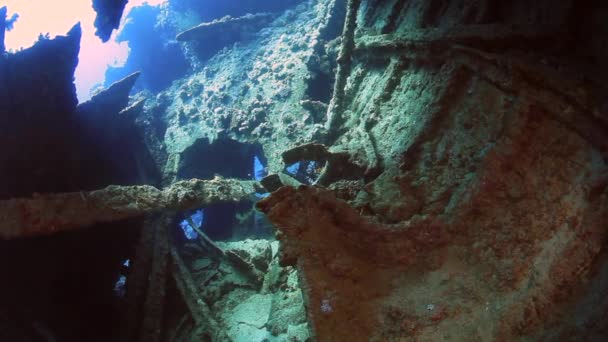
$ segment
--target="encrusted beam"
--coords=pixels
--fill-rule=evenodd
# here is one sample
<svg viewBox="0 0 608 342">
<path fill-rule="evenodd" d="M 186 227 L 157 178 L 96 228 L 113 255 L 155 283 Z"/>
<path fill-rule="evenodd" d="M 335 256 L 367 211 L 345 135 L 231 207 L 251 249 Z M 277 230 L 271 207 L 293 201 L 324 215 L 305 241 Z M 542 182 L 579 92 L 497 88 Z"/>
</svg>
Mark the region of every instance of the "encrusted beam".
<svg viewBox="0 0 608 342">
<path fill-rule="evenodd" d="M 379 35 L 358 37 L 355 41 L 355 52 L 383 50 L 408 50 L 431 46 L 440 48 L 449 45 L 458 45 L 489 46 L 493 47 L 533 45 L 537 47 L 542 46 L 548 46 L 552 44 L 560 44 L 560 40 L 554 27 L 531 27 L 519 28 L 493 24 L 491 25 L 470 25 L 458 27 L 442 28 L 430 28 L 413 30 L 401 33 L 395 33 Z"/>
<path fill-rule="evenodd" d="M 145 300 L 143 304 L 143 318 L 139 337 L 139 341 L 144 342 L 158 342 L 162 340 L 163 332 L 159 327 L 162 327 L 163 319 L 166 310 L 164 302 L 166 296 L 169 267 L 168 263 L 169 245 L 167 238 L 168 234 L 168 228 L 171 222 L 170 215 L 161 215 L 148 223 L 154 231 L 154 237 L 155 241 L 152 252 L 152 262 L 150 271 L 148 275 L 148 285 Z"/>
<path fill-rule="evenodd" d="M 205 333 L 201 334 L 211 338 L 215 341 L 227 341 L 228 339 L 224 331 L 221 329 L 219 324 L 213 316 L 211 309 L 199 295 L 199 292 L 191 275 L 176 249 L 173 245 L 170 252 L 172 263 L 172 274 L 175 279 L 177 287 L 181 294 L 197 327 Z"/>
<path fill-rule="evenodd" d="M 349 0 L 347 4 L 347 10 L 342 37 L 342 41 L 339 54 L 337 61 L 338 65 L 334 87 L 333 96 L 328 109 L 328 117 L 326 125 L 329 135 L 330 140 L 334 137 L 343 121 L 344 101 L 344 91 L 347 79 L 350 73 L 352 64 L 352 55 L 355 48 L 355 33 L 357 13 L 361 4 L 361 0 Z"/>
<path fill-rule="evenodd" d="M 243 16 L 235 18 L 228 16 L 209 22 L 205 22 L 180 33 L 176 37 L 176 41 L 203 41 L 207 39 L 217 39 L 217 35 L 228 34 L 240 34 L 247 31 L 256 31 L 269 24 L 276 16 L 276 14 L 270 13 L 258 13 L 254 14 L 247 14 Z"/>
<path fill-rule="evenodd" d="M 155 224 L 158 218 L 153 216 L 146 217 L 136 249 L 135 255 L 131 261 L 131 267 L 129 267 L 127 298 L 128 309 L 127 313 L 128 341 L 135 341 L 139 340 L 141 326 L 144 309 L 143 304 L 146 300 L 147 290 L 149 286 L 148 277 L 154 261 L 154 245 L 158 242 L 155 240 L 157 236 L 156 231 L 158 226 Z"/>
<path fill-rule="evenodd" d="M 45 235 L 81 228 L 97 223 L 117 221 L 166 210 L 186 210 L 198 208 L 215 203 L 240 201 L 251 198 L 256 191 L 257 182 L 216 178 L 212 180 L 201 180 L 195 179 L 177 182 L 162 190 L 149 186 L 109 186 L 103 189 L 87 192 L 79 192 L 55 194 L 36 194 L 31 198 L 23 198 L 0 201 L 0 238 L 7 239 Z"/>
<path fill-rule="evenodd" d="M 352 180 L 356 179 L 360 179 L 364 177 L 366 170 L 365 166 L 357 164 L 353 159 L 351 155 L 345 152 L 330 152 L 325 145 L 314 143 L 310 143 L 297 146 L 282 153 L 282 158 L 285 165 L 290 165 L 299 161 L 312 160 L 326 164 L 315 183 L 322 186 L 327 186 L 339 180 L 346 179 Z M 282 181 L 286 185 L 295 186 L 299 185 L 288 182 Z M 281 175 L 281 178 L 290 177 L 286 175 Z"/>
<path fill-rule="evenodd" d="M 197 232 L 199 240 L 202 244 L 204 248 L 208 250 L 212 256 L 219 258 L 224 260 L 239 270 L 257 285 L 262 283 L 264 275 L 259 272 L 254 266 L 232 251 L 228 250 L 225 251 L 216 244 L 206 234 L 191 218 L 186 218 L 191 227 Z"/>
</svg>

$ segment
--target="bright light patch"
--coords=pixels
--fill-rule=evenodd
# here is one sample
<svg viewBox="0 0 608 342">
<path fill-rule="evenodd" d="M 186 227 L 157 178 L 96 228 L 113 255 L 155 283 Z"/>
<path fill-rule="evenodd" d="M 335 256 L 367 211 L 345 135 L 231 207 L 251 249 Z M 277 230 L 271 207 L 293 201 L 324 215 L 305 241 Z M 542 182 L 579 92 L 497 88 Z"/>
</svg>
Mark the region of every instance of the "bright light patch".
<svg viewBox="0 0 608 342">
<path fill-rule="evenodd" d="M 286 171 L 292 176 L 301 182 L 308 184 L 315 184 L 316 181 L 319 175 L 319 162 L 312 160 L 310 161 L 300 161 L 286 167 Z"/>
<path fill-rule="evenodd" d="M 117 296 L 123 298 L 126 294 L 126 286 L 127 280 L 126 276 L 122 275 L 120 275 L 114 286 L 114 291 Z"/>
<path fill-rule="evenodd" d="M 116 43 L 114 39 L 116 30 L 109 42 L 103 44 L 99 38 L 95 36 L 94 22 L 96 14 L 92 7 L 92 0 L 58 0 L 54 1 L 44 0 L 4 0 L 2 4 L 7 6 L 9 17 L 14 13 L 18 13 L 19 17 L 11 31 L 6 33 L 5 42 L 7 50 L 16 51 L 20 49 L 29 47 L 37 41 L 39 35 L 49 33 L 52 38 L 58 35 L 65 35 L 77 22 L 81 23 L 83 36 L 82 36 L 78 67 L 75 73 L 75 80 L 78 98 L 81 103 L 90 98 L 90 91 L 97 85 L 103 83 L 106 70 L 108 66 L 123 66 L 129 53 L 128 45 L 124 43 Z M 123 14 L 123 20 L 132 8 L 147 3 L 151 5 L 159 5 L 166 0 L 130 0 L 127 5 Z"/>
<path fill-rule="evenodd" d="M 268 171 L 266 167 L 261 161 L 258 156 L 254 156 L 254 180 L 259 181 L 266 177 L 268 173 Z M 263 198 L 267 197 L 270 193 L 257 193 L 254 195 L 258 198 Z"/>
<path fill-rule="evenodd" d="M 189 220 L 184 220 L 179 224 L 184 233 L 187 239 L 192 240 L 197 238 L 198 234 L 188 221 Z M 203 222 L 204 218 L 204 213 L 202 209 L 197 211 L 191 215 L 192 222 L 199 228 L 202 227 Z"/>
<path fill-rule="evenodd" d="M 300 162 L 297 162 L 287 167 L 286 169 L 290 174 L 295 175 L 299 170 L 300 166 Z"/>
<path fill-rule="evenodd" d="M 259 181 L 267 175 L 267 171 L 266 168 L 258 157 L 259 156 L 254 156 L 254 179 L 258 181 Z"/>
</svg>

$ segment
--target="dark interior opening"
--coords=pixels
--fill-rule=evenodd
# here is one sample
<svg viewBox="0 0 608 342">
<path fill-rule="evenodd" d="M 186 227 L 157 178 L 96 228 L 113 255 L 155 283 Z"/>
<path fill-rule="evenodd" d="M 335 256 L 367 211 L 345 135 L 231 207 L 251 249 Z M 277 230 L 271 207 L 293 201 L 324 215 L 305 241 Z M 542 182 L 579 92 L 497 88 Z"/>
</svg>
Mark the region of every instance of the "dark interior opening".
<svg viewBox="0 0 608 342">
<path fill-rule="evenodd" d="M 244 143 L 229 139 L 220 139 L 211 143 L 206 139 L 200 139 L 182 153 L 178 175 L 178 179 L 210 179 L 216 176 L 246 180 L 252 180 L 260 177 L 260 172 L 256 168 L 256 164 L 266 165 L 266 160 L 261 145 Z M 202 221 L 201 230 L 213 240 L 238 240 L 256 237 L 267 237 L 271 235 L 270 225 L 266 222 L 264 217 L 254 209 L 254 203 L 250 201 L 243 201 L 236 203 L 221 203 L 202 208 L 205 217 Z M 180 223 L 188 216 L 193 215 L 195 212 L 186 212 L 179 219 Z"/>
<path fill-rule="evenodd" d="M 346 14 L 345 9 L 345 0 L 337 0 L 333 9 L 334 13 L 330 18 L 330 22 L 320 31 L 319 42 L 315 47 L 314 55 L 308 63 L 308 67 L 311 73 L 307 88 L 307 95 L 310 100 L 315 101 L 319 101 L 325 103 L 329 103 L 333 94 L 333 88 L 335 80 L 335 74 L 338 46 L 336 39 L 341 35 Z"/>
<path fill-rule="evenodd" d="M 123 318 L 125 313 L 124 298 L 119 297 L 113 290 L 125 259 L 130 258 L 141 227 L 141 220 L 137 219 L 95 226 L 90 229 L 33 239 L 4 241 L 0 242 L 0 268 L 8 277 L 3 278 L 0 287 L 0 307 L 10 316 L 8 321 L 18 325 L 23 325 L 23 331 L 32 336 L 29 341 L 50 341 L 48 336 L 52 336 L 58 341 L 116 341 L 122 336 Z M 4 340 L 2 336 L 17 336 L 4 333 L 0 326 L 0 340 Z M 32 326 L 31 322 L 36 322 L 36 326 Z"/>
<path fill-rule="evenodd" d="M 308 88 L 307 94 L 310 99 L 314 101 L 319 101 L 324 103 L 328 103 L 331 99 L 333 91 L 333 86 L 335 79 L 333 76 L 328 73 L 320 71 L 314 74 L 311 78 L 308 84 Z"/>
<path fill-rule="evenodd" d="M 204 179 L 211 179 L 216 176 L 246 180 L 253 179 L 253 160 L 256 155 L 266 164 L 266 158 L 264 157 L 261 145 L 257 144 L 248 144 L 229 139 L 220 139 L 211 143 L 206 139 L 200 139 L 182 153 L 179 167 L 177 175 L 179 179 L 189 179 L 193 178 Z"/>
</svg>

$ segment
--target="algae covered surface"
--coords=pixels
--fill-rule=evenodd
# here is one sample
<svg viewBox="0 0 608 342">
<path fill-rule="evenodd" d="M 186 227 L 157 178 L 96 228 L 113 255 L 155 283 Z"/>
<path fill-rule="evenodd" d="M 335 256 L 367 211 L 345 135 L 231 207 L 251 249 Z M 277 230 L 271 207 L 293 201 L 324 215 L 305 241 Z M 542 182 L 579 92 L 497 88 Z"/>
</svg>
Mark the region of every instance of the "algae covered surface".
<svg viewBox="0 0 608 342">
<path fill-rule="evenodd" d="M 605 250 L 608 243 L 608 118 L 606 100 L 606 8 L 599 2 L 502 1 L 246 0 L 171 0 L 124 14 L 124 26 L 118 25 L 125 4 L 95 1 L 101 38 L 107 40 L 113 32 L 133 50 L 124 66 L 108 68 L 106 80 L 118 80 L 78 105 L 73 82 L 82 30 L 78 24 L 64 37 L 42 37 L 31 49 L 0 54 L 0 130 L 0 179 L 11 179 L 0 187 L 0 231 L 3 268 L 8 270 L 0 292 L 0 337 L 17 341 L 21 335 L 47 336 L 47 340 L 206 341 L 499 341 L 605 340 L 608 335 L 608 265 Z M 94 306 L 99 309 L 89 325 L 72 326 Z M 0 10 L 0 29 L 7 27 L 7 10 Z M 95 335 L 111 325 L 118 333 Z M 4 324 L 14 314 L 20 325 Z"/>
</svg>

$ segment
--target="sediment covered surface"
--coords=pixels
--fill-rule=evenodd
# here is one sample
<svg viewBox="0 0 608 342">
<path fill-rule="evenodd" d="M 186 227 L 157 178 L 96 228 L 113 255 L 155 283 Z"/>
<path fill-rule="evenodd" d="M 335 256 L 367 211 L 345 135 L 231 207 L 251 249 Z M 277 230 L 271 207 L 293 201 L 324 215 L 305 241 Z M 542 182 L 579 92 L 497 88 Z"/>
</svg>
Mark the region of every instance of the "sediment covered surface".
<svg viewBox="0 0 608 342">
<path fill-rule="evenodd" d="M 120 203 L 126 213 L 162 212 L 139 221 L 142 227 L 129 276 L 127 332 L 135 340 L 335 341 L 504 340 L 601 340 L 607 333 L 608 260 L 605 251 L 608 240 L 608 107 L 605 100 L 606 44 L 606 8 L 598 0 L 583 4 L 575 2 L 426 1 L 312 0 L 266 9 L 247 3 L 256 13 L 273 12 L 251 28 L 229 25 L 237 34 L 213 56 L 197 55 L 196 41 L 180 43 L 194 71 L 158 93 L 142 92 L 126 101 L 130 77 L 77 110 L 67 76 L 73 69 L 74 44 L 56 83 L 68 91 L 60 103 L 70 115 L 56 116 L 71 125 L 75 114 L 88 115 L 91 132 L 100 132 L 107 151 L 123 141 L 109 139 L 116 126 L 136 133 L 120 159 L 137 154 L 142 172 L 119 179 L 119 166 L 77 185 L 62 183 L 53 188 L 33 172 L 34 186 L 22 176 L 11 191 L 3 192 L 4 204 L 24 205 L 68 196 L 77 207 L 95 190 L 112 183 L 156 185 L 105 189 L 133 194 Z M 175 232 L 181 219 L 200 233 L 205 226 L 194 223 L 188 210 L 206 206 L 209 201 L 187 202 L 186 206 L 166 205 L 159 189 L 191 183 L 189 175 L 221 173 L 214 181 L 202 180 L 233 203 L 261 189 L 250 174 L 234 171 L 258 155 L 269 178 L 261 181 L 272 193 L 256 205 L 275 226 L 276 241 L 270 237 L 215 243 L 203 234 L 190 241 Z M 235 159 L 215 168 L 203 154 L 216 151 Z M 236 214 L 241 225 L 258 224 L 258 212 L 250 209 Z M 78 34 L 73 30 L 66 38 L 40 43 L 39 48 L 72 42 Z M 222 173 L 248 178 L 246 190 L 236 187 L 241 181 L 221 179 Z M 167 13 L 176 13 L 195 4 L 182 0 Z M 183 31 L 202 22 L 234 23 L 219 18 L 201 18 Z M 247 14 L 227 9 L 225 14 L 238 18 Z M 48 132 L 40 127 L 41 141 L 48 141 Z M 110 215 L 90 210 L 93 217 Z M 50 193 L 27 199 L 34 192 Z"/>
</svg>

